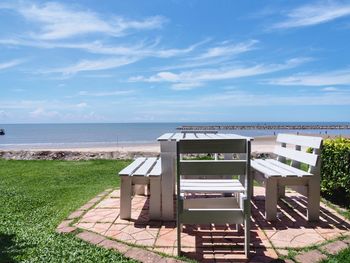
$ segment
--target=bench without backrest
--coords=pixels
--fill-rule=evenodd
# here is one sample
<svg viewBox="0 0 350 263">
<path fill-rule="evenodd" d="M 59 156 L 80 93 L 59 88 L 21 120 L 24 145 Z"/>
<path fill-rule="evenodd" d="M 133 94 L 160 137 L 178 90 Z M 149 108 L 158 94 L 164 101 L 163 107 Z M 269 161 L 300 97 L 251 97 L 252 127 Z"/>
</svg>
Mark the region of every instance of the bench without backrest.
<svg viewBox="0 0 350 263">
<path fill-rule="evenodd" d="M 308 197 L 308 212 L 307 216 L 309 221 L 318 220 L 319 216 L 320 190 L 320 168 L 321 166 L 320 153 L 322 145 L 322 138 L 318 137 L 305 136 L 286 134 L 279 134 L 276 141 L 281 145 L 276 146 L 274 152 L 277 156 L 277 160 L 273 159 L 256 159 L 251 161 L 251 167 L 261 175 L 255 173 L 255 179 L 266 182 L 266 198 L 265 205 L 266 219 L 271 220 L 276 219 L 277 209 L 277 198 L 284 195 L 286 185 L 301 186 L 295 189 Z M 307 172 L 301 169 L 302 164 L 309 166 Z M 306 152 L 304 148 L 311 148 L 312 152 Z M 286 147 L 293 144 L 294 148 Z M 308 191 L 302 191 L 306 187 Z"/>
<path fill-rule="evenodd" d="M 149 215 L 150 219 L 161 219 L 161 186 L 160 188 L 161 180 L 161 158 L 150 157 L 152 158 L 138 158 L 134 161 L 128 166 L 118 173 L 121 179 L 121 194 L 120 215 L 121 219 L 131 219 L 131 203 L 133 188 L 134 185 L 150 185 L 150 200 Z"/>
</svg>

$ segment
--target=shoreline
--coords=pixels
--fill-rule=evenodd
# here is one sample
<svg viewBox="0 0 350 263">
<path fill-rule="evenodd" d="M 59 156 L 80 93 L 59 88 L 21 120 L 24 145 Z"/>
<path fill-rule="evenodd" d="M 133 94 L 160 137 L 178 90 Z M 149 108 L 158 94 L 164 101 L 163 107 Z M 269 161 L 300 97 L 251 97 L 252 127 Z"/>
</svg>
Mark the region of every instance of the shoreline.
<svg viewBox="0 0 350 263">
<path fill-rule="evenodd" d="M 152 143 L 141 143 L 123 144 L 115 146 L 78 147 L 35 148 L 23 149 L 0 149 L 0 159 L 27 160 L 80 160 L 103 159 L 133 159 L 137 157 L 145 157 L 158 156 L 160 153 L 160 146 L 158 142 Z M 264 155 L 264 156 L 271 155 L 276 144 L 276 136 L 257 136 L 252 142 L 251 152 L 253 157 L 255 156 Z M 337 136 L 324 135 L 323 138 L 332 138 Z"/>
</svg>

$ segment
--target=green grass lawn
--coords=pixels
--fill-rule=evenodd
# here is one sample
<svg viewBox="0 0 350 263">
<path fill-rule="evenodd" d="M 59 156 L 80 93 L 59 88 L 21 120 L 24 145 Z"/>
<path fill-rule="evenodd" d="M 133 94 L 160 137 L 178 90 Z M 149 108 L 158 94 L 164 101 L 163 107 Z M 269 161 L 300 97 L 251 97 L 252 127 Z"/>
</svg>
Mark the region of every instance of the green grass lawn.
<svg viewBox="0 0 350 263">
<path fill-rule="evenodd" d="M 119 186 L 119 178 L 115 174 L 129 163 L 125 161 L 100 160 L 92 161 L 10 161 L 0 160 L 0 262 L 132 262 L 118 253 L 91 245 L 76 238 L 72 234 L 64 235 L 55 233 L 55 227 L 73 211 L 78 208 L 99 193 L 108 188 Z"/>
<path fill-rule="evenodd" d="M 327 259 L 321 262 L 322 263 L 346 263 L 350 262 L 350 248 L 348 248 L 342 251 L 338 254 L 334 256 L 331 256 Z"/>
</svg>

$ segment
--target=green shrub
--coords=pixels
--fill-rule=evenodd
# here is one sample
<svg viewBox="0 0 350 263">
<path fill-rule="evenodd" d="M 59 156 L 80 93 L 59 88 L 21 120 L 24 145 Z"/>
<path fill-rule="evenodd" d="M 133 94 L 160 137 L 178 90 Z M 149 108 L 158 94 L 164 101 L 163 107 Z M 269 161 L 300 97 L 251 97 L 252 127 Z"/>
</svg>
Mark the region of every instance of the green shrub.
<svg viewBox="0 0 350 263">
<path fill-rule="evenodd" d="M 326 198 L 346 206 L 350 207 L 350 139 L 341 138 L 329 139 L 324 140 L 322 154 L 321 188 L 322 193 Z"/>
</svg>

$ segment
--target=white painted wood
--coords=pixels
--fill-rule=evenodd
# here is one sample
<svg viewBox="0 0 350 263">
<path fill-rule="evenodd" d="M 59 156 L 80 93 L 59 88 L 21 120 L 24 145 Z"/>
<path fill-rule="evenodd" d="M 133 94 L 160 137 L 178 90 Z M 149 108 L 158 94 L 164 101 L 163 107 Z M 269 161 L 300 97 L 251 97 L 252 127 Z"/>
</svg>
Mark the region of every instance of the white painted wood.
<svg viewBox="0 0 350 263">
<path fill-rule="evenodd" d="M 216 209 L 217 208 L 229 208 L 227 207 L 234 208 L 242 208 L 237 201 L 237 198 L 233 197 L 217 197 L 215 198 L 204 198 L 184 199 L 183 202 L 183 209 L 196 208 Z"/>
<path fill-rule="evenodd" d="M 266 220 L 271 221 L 276 220 L 277 210 L 277 178 L 272 177 L 267 180 L 266 179 L 265 198 L 265 216 Z"/>
<path fill-rule="evenodd" d="M 255 160 L 251 160 L 251 167 L 256 170 L 262 173 L 267 177 L 280 176 L 280 175 L 277 171 L 273 170 L 272 169 L 260 164 L 259 161 L 258 163 L 256 158 Z"/>
<path fill-rule="evenodd" d="M 188 139 L 196 139 L 197 138 L 195 134 L 193 133 L 185 133 L 185 137 L 183 138 Z"/>
<path fill-rule="evenodd" d="M 189 209 L 180 214 L 180 221 L 184 224 L 188 223 L 189 224 L 206 224 L 210 223 L 221 224 L 227 224 L 227 223 L 231 224 L 244 223 L 244 214 L 241 208 L 231 209 L 193 209 Z"/>
<path fill-rule="evenodd" d="M 180 153 L 246 153 L 246 140 L 242 139 L 218 139 L 220 140 L 212 139 L 198 139 L 194 140 L 181 140 L 181 144 L 179 145 L 178 149 Z"/>
<path fill-rule="evenodd" d="M 176 153 L 176 141 L 160 141 L 161 147 L 161 151 L 160 156 L 162 161 L 161 162 L 162 178 L 161 182 L 162 192 L 162 220 L 174 220 L 174 205 L 175 183 L 175 175 Z"/>
<path fill-rule="evenodd" d="M 120 215 L 121 219 L 130 219 L 131 217 L 131 206 L 132 186 L 132 178 L 128 176 L 122 176 L 121 179 L 121 192 L 120 201 L 121 205 L 120 210 Z"/>
<path fill-rule="evenodd" d="M 185 137 L 185 133 L 175 133 L 173 137 L 172 136 L 171 140 L 179 140 L 184 138 Z"/>
<path fill-rule="evenodd" d="M 151 220 L 159 220 L 161 217 L 161 180 L 160 176 L 156 177 L 151 177 L 150 184 L 151 191 L 150 200 L 150 205 L 149 209 L 150 215 L 149 215 Z"/>
<path fill-rule="evenodd" d="M 151 158 L 147 158 L 145 162 L 133 173 L 133 176 L 148 176 L 148 174 L 155 164 L 157 160 L 157 158 L 155 157 L 149 157 Z"/>
<path fill-rule="evenodd" d="M 276 141 L 279 142 L 284 143 L 297 145 L 319 149 L 321 145 L 322 141 L 322 138 L 320 137 L 307 136 L 288 134 L 278 134 Z"/>
<path fill-rule="evenodd" d="M 274 152 L 276 154 L 285 157 L 289 159 L 295 160 L 302 163 L 308 164 L 314 166 L 316 165 L 318 158 L 318 156 L 314 154 L 298 151 L 292 149 L 276 146 Z"/>
<path fill-rule="evenodd" d="M 241 175 L 246 173 L 246 161 L 242 160 L 182 160 L 179 164 L 179 170 L 181 174 L 185 176 L 198 175 L 202 175 L 204 176 L 209 175 L 213 176 L 232 175 Z"/>
<path fill-rule="evenodd" d="M 142 157 L 138 158 L 133 162 L 121 171 L 119 172 L 119 176 L 130 176 L 136 169 L 142 165 L 142 163 L 147 159 L 145 158 Z"/>
<path fill-rule="evenodd" d="M 165 141 L 170 140 L 175 133 L 166 133 L 157 138 L 158 141 Z"/>
<path fill-rule="evenodd" d="M 301 170 L 291 166 L 277 161 L 278 160 L 270 159 L 266 159 L 265 161 L 274 165 L 274 166 L 278 166 L 284 168 L 286 170 L 288 170 L 295 175 L 300 177 L 307 176 L 312 176 L 312 174 L 306 171 Z"/>
<path fill-rule="evenodd" d="M 161 159 L 158 159 L 156 162 L 156 163 L 149 174 L 149 177 L 157 176 L 161 176 Z"/>
</svg>

